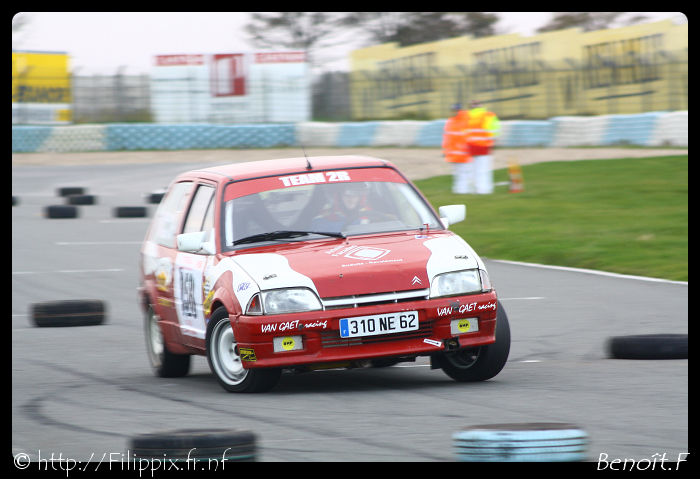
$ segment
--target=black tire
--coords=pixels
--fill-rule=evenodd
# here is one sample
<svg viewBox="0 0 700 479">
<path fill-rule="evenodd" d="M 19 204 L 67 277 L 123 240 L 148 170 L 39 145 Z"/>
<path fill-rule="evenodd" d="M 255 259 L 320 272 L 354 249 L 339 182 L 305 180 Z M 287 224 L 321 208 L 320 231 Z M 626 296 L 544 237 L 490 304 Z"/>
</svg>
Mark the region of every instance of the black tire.
<svg viewBox="0 0 700 479">
<path fill-rule="evenodd" d="M 152 193 L 148 195 L 148 202 L 152 204 L 156 204 L 160 203 L 162 199 L 165 194 L 165 192 L 152 192 Z"/>
<path fill-rule="evenodd" d="M 229 314 L 225 308 L 221 307 L 212 314 L 207 326 L 206 339 L 206 350 L 208 362 L 212 372 L 221 386 L 228 392 L 249 393 L 264 392 L 274 388 L 281 376 L 281 369 L 267 369 L 259 368 L 245 369 L 237 349 L 233 329 L 230 323 Z"/>
<path fill-rule="evenodd" d="M 452 434 L 455 457 L 458 461 L 473 462 L 562 462 L 585 461 L 589 440 L 588 434 L 573 424 L 559 423 L 522 423 L 518 424 L 493 424 L 478 426 L 469 426 Z"/>
<path fill-rule="evenodd" d="M 475 348 L 465 348 L 452 353 L 441 354 L 435 357 L 437 363 L 449 377 L 460 382 L 471 382 L 488 380 L 498 375 L 505 365 L 509 354 L 511 338 L 508 319 L 502 304 L 498 302 L 497 310 L 496 341 L 492 344 Z"/>
<path fill-rule="evenodd" d="M 105 319 L 105 305 L 103 301 L 93 300 L 69 300 L 63 301 L 37 303 L 32 306 L 32 316 L 34 324 L 38 327 L 57 327 L 86 326 L 99 325 L 103 323 Z"/>
<path fill-rule="evenodd" d="M 93 195 L 68 195 L 67 198 L 67 203 L 71 205 L 91 205 L 96 204 L 96 197 Z"/>
<path fill-rule="evenodd" d="M 146 313 L 145 324 L 145 333 L 147 349 L 150 363 L 154 371 L 158 376 L 170 378 L 186 376 L 189 372 L 191 361 L 191 356 L 187 354 L 174 354 L 169 351 L 163 339 L 158 319 L 152 307 L 148 306 Z"/>
<path fill-rule="evenodd" d="M 72 218 L 76 218 L 78 215 L 78 210 L 76 206 L 64 205 L 53 205 L 45 207 L 45 216 L 48 218 L 57 219 Z"/>
<path fill-rule="evenodd" d="M 688 334 L 651 334 L 649 335 L 640 335 L 613 337 L 609 342 L 609 350 L 611 358 L 622 359 L 688 359 Z"/>
<path fill-rule="evenodd" d="M 255 461 L 256 446 L 254 434 L 248 430 L 233 430 L 221 429 L 201 430 L 193 429 L 191 430 L 176 430 L 137 435 L 130 438 L 128 449 L 134 458 L 155 459 L 166 462 L 173 461 L 192 461 L 193 470 L 200 468 L 195 463 L 202 461 L 208 466 L 210 460 L 215 460 L 222 465 L 226 462 L 246 462 Z"/>
<path fill-rule="evenodd" d="M 73 195 L 81 195 L 85 194 L 85 188 L 79 187 L 62 187 L 57 189 L 57 194 L 62 197 Z"/>
<path fill-rule="evenodd" d="M 120 218 L 135 218 L 146 217 L 146 207 L 139 206 L 135 207 L 116 207 L 114 210 L 114 216 Z"/>
</svg>

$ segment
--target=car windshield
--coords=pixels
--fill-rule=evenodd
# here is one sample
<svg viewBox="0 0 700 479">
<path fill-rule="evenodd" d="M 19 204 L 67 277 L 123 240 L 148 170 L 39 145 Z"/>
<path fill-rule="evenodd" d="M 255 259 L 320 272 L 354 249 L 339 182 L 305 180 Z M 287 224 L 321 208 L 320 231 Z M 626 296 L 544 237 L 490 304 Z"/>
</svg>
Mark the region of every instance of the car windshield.
<svg viewBox="0 0 700 479">
<path fill-rule="evenodd" d="M 227 250 L 256 246 L 261 243 L 299 241 L 321 238 L 325 236 L 346 236 L 422 229 L 427 224 L 430 229 L 441 229 L 442 225 L 429 207 L 408 183 L 381 181 L 355 181 L 291 186 L 254 193 L 229 200 L 225 203 L 224 214 L 223 243 Z"/>
</svg>

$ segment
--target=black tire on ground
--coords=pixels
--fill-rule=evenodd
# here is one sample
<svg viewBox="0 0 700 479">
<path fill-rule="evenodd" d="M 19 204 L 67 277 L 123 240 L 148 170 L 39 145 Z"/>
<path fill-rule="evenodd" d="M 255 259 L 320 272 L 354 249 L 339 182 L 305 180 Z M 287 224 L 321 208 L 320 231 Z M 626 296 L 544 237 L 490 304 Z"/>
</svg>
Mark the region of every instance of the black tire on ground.
<svg viewBox="0 0 700 479">
<path fill-rule="evenodd" d="M 276 368 L 272 369 L 258 368 L 245 369 L 237 345 L 227 310 L 221 306 L 212 315 L 207 326 L 206 339 L 205 343 L 208 362 L 211 370 L 222 387 L 229 392 L 253 393 L 268 391 L 276 385 L 281 376 L 281 369 Z"/>
<path fill-rule="evenodd" d="M 209 464 L 209 460 L 216 460 L 218 465 L 227 462 L 255 462 L 256 446 L 254 434 L 248 430 L 236 430 L 219 429 L 203 430 L 193 429 L 191 430 L 176 430 L 137 435 L 130 438 L 128 446 L 129 453 L 133 454 L 135 458 L 156 459 L 163 461 L 184 461 L 189 460 L 193 462 L 193 468 L 198 469 L 197 462 L 206 461 L 202 464 Z"/>
<path fill-rule="evenodd" d="M 62 187 L 57 189 L 57 194 L 62 197 L 73 195 L 81 195 L 85 194 L 85 188 L 81 187 Z"/>
<path fill-rule="evenodd" d="M 187 354 L 176 354 L 172 353 L 168 350 L 165 342 L 163 341 L 162 332 L 158 323 L 158 319 L 152 307 L 148 306 L 146 313 L 145 324 L 145 333 L 147 349 L 150 363 L 156 374 L 161 377 L 182 377 L 187 375 L 189 371 L 191 362 L 191 356 Z"/>
<path fill-rule="evenodd" d="M 35 325 L 39 327 L 61 327 L 98 325 L 103 323 L 105 319 L 105 302 L 97 300 L 68 300 L 52 302 L 36 303 L 32 306 L 32 318 Z"/>
<path fill-rule="evenodd" d="M 53 205 L 45 207 L 45 216 L 48 218 L 58 219 L 61 218 L 76 218 L 78 215 L 78 210 L 76 206 L 68 205 Z"/>
<path fill-rule="evenodd" d="M 505 310 L 499 300 L 497 308 L 496 339 L 495 343 L 477 348 L 465 348 L 452 353 L 436 355 L 435 359 L 437 363 L 450 378 L 461 382 L 471 382 L 488 380 L 498 375 L 505 365 L 509 354 L 511 338 L 509 324 Z"/>
<path fill-rule="evenodd" d="M 493 424 L 477 426 L 469 426 L 459 431 L 454 432 L 452 436 L 454 452 L 457 460 L 465 462 L 562 462 L 585 461 L 589 440 L 588 434 L 573 424 L 561 423 L 521 423 L 517 424 Z"/>
<path fill-rule="evenodd" d="M 12 196 L 12 206 L 16 206 L 19 202 L 19 198 L 15 196 Z"/>
<path fill-rule="evenodd" d="M 639 335 L 615 337 L 611 338 L 608 345 L 611 358 L 622 359 L 688 359 L 688 334 L 651 334 L 649 335 Z"/>
<path fill-rule="evenodd" d="M 67 203 L 71 205 L 91 205 L 96 204 L 96 197 L 93 195 L 68 195 L 67 198 Z"/>
<path fill-rule="evenodd" d="M 123 207 L 116 207 L 114 210 L 114 216 L 120 218 L 135 218 L 146 217 L 146 207 L 138 206 L 134 207 L 127 206 Z"/>
<path fill-rule="evenodd" d="M 152 192 L 152 193 L 148 195 L 148 202 L 152 204 L 156 204 L 160 203 L 162 199 L 165 194 L 165 192 Z"/>
</svg>

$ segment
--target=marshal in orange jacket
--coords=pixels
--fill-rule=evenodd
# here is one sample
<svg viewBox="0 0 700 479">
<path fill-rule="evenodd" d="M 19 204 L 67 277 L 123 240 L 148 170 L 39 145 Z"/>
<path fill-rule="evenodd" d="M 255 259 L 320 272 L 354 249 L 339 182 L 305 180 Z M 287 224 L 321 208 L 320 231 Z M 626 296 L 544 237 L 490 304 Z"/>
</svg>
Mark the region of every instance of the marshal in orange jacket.
<svg viewBox="0 0 700 479">
<path fill-rule="evenodd" d="M 455 163 L 467 163 L 472 161 L 472 157 L 470 156 L 466 140 L 467 134 L 469 115 L 467 111 L 460 110 L 456 115 L 447 119 L 445 127 L 442 145 L 445 161 Z"/>
</svg>

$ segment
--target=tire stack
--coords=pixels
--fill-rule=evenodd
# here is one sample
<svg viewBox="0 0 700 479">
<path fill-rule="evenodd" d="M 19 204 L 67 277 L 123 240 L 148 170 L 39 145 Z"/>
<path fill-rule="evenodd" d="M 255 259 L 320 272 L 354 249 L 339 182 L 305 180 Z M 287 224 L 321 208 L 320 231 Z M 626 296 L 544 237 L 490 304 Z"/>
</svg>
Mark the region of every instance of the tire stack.
<svg viewBox="0 0 700 479">
<path fill-rule="evenodd" d="M 176 430 L 137 435 L 130 438 L 128 446 L 128 451 L 132 460 L 165 461 L 192 461 L 194 469 L 198 469 L 197 463 L 201 463 L 205 467 L 209 467 L 210 462 L 217 461 L 218 465 L 227 462 L 252 462 L 256 460 L 256 447 L 254 434 L 250 430 L 226 429 L 212 429 L 208 430 L 192 429 L 190 430 Z"/>
<path fill-rule="evenodd" d="M 58 196 L 66 198 L 66 205 L 50 205 L 45 207 L 45 217 L 53 219 L 78 218 L 78 209 L 75 205 L 91 205 L 96 203 L 96 197 L 93 195 L 85 195 L 85 188 L 79 187 L 60 187 L 57 191 Z"/>
<path fill-rule="evenodd" d="M 586 452 L 589 442 L 588 434 L 573 424 L 561 423 L 525 423 L 521 424 L 493 424 L 467 427 L 452 434 L 455 459 L 462 462 L 573 462 L 586 460 Z"/>
<path fill-rule="evenodd" d="M 668 359 L 688 359 L 688 334 L 651 334 L 647 335 L 639 335 L 614 337 L 609 340 L 608 345 L 609 357 L 616 359 L 645 359 L 649 360 Z"/>
<path fill-rule="evenodd" d="M 103 323 L 105 319 L 105 305 L 103 301 L 93 300 L 67 300 L 61 301 L 36 303 L 32 305 L 32 320 L 37 327 L 62 327 L 99 325 Z"/>
</svg>

